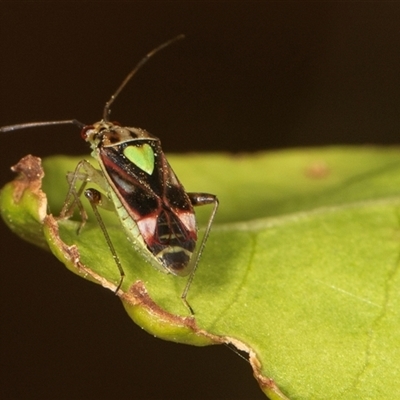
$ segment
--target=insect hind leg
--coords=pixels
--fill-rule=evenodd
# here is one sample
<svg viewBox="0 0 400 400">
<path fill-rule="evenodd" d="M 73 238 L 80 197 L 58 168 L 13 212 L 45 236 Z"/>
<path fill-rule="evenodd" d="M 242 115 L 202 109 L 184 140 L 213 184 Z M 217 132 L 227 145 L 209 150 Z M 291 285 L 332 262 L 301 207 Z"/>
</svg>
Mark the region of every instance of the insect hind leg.
<svg viewBox="0 0 400 400">
<path fill-rule="evenodd" d="M 198 267 L 198 264 L 202 254 L 211 229 L 212 224 L 219 206 L 219 201 L 216 195 L 205 193 L 187 193 L 191 202 L 192 206 L 199 206 L 213 204 L 214 206 L 212 210 L 201 242 L 193 257 L 193 263 L 192 270 L 187 281 L 184 289 L 181 295 L 181 299 L 192 315 L 195 313 L 187 300 L 187 296 L 191 285 L 193 281 L 195 273 Z"/>
</svg>

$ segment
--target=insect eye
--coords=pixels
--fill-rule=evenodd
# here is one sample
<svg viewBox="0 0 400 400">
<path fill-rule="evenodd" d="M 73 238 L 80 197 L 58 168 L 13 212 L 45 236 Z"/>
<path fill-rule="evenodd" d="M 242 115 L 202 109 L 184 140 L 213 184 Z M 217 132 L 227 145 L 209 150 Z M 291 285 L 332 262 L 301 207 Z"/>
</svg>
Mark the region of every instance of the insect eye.
<svg viewBox="0 0 400 400">
<path fill-rule="evenodd" d="M 121 124 L 117 121 L 112 121 L 112 124 L 116 126 L 121 126 Z"/>
<path fill-rule="evenodd" d="M 86 126 L 81 130 L 81 137 L 85 140 L 87 140 L 88 137 L 87 132 L 92 129 L 94 129 L 94 126 L 90 125 Z"/>
</svg>

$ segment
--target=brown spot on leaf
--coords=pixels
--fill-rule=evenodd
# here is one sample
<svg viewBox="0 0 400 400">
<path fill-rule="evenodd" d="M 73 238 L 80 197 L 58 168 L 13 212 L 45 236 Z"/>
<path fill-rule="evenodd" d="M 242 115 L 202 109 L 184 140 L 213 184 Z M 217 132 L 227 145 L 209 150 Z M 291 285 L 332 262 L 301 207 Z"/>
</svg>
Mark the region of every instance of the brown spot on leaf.
<svg viewBox="0 0 400 400">
<path fill-rule="evenodd" d="M 305 172 L 306 176 L 307 176 L 313 179 L 322 179 L 330 175 L 331 171 L 327 164 L 323 161 L 316 161 L 306 167 Z"/>
</svg>

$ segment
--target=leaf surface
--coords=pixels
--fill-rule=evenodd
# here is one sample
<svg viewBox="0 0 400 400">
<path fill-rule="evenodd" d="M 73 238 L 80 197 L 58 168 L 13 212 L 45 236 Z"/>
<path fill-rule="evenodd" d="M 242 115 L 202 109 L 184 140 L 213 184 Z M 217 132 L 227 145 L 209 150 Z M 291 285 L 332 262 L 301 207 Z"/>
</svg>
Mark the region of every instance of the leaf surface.
<svg viewBox="0 0 400 400">
<path fill-rule="evenodd" d="M 102 212 L 108 230 L 126 273 L 120 296 L 129 315 L 146 330 L 160 338 L 196 345 L 230 342 L 249 352 L 255 375 L 264 392 L 272 399 L 353 399 L 400 398 L 400 274 L 399 270 L 400 240 L 399 208 L 400 204 L 400 148 L 333 147 L 266 152 L 250 155 L 228 155 L 218 154 L 170 156 L 169 160 L 187 191 L 216 193 L 221 205 L 188 297 L 196 316 L 192 318 L 179 298 L 187 280 L 161 273 L 150 266 L 132 249 L 114 213 Z M 2 189 L 0 204 L 3 218 L 15 233 L 43 247 L 48 246 L 71 271 L 114 290 L 119 281 L 119 274 L 96 220 L 92 216 L 78 236 L 79 219 L 58 221 L 51 216 L 45 216 L 46 204 L 37 184 L 40 174 L 32 174 L 27 178 L 27 170 L 20 166 L 20 178 Z M 45 173 L 43 184 L 51 212 L 58 216 L 67 191 L 65 172 L 73 170 L 79 159 L 51 157 L 43 162 Z M 211 207 L 201 207 L 197 213 L 200 226 L 204 228 Z"/>
</svg>

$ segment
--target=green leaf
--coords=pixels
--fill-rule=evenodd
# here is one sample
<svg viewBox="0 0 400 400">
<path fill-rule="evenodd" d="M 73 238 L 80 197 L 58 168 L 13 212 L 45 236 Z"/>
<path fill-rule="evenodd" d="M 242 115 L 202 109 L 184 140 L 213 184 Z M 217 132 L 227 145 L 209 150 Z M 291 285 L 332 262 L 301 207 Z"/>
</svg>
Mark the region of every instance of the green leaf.
<svg viewBox="0 0 400 400">
<path fill-rule="evenodd" d="M 196 312 L 193 319 L 179 298 L 187 280 L 160 273 L 148 265 L 130 246 L 117 218 L 111 212 L 102 212 L 109 232 L 127 275 L 119 295 L 130 317 L 152 334 L 165 339 L 199 346 L 226 342 L 249 352 L 254 374 L 264 392 L 272 399 L 400 399 L 400 267 L 400 148 L 333 147 L 326 148 L 291 150 L 232 156 L 218 154 L 169 156 L 170 163 L 188 191 L 216 193 L 221 205 L 187 300 Z M 91 217 L 78 236 L 79 219 L 58 221 L 45 213 L 47 201 L 39 188 L 40 170 L 35 159 L 29 158 L 18 165 L 20 177 L 1 191 L 0 202 L 2 216 L 11 229 L 24 238 L 42 247 L 48 247 L 71 271 L 115 291 L 119 274 L 96 221 Z M 44 161 L 45 176 L 42 188 L 47 195 L 49 208 L 56 216 L 61 209 L 67 189 L 65 173 L 74 169 L 78 159 L 52 157 Z M 201 207 L 198 213 L 199 224 L 204 227 L 210 211 L 210 207 Z"/>
</svg>

